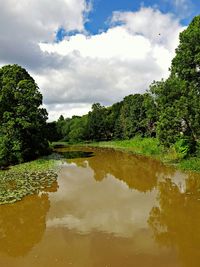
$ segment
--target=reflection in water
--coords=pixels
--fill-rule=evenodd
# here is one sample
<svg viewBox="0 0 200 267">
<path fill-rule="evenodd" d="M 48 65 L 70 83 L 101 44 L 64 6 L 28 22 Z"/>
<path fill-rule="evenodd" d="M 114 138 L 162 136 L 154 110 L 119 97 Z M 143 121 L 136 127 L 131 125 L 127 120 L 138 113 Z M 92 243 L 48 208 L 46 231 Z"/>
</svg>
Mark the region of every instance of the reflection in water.
<svg viewBox="0 0 200 267">
<path fill-rule="evenodd" d="M 174 169 L 164 167 L 160 162 L 147 158 L 137 156 L 133 156 L 132 154 L 115 151 L 111 149 L 98 149 L 95 153 L 95 157 L 90 158 L 86 159 L 89 166 L 93 169 L 94 173 L 94 178 L 98 181 L 102 181 L 109 174 L 113 175 L 116 178 L 125 182 L 130 188 L 135 189 L 141 192 L 145 192 L 150 191 L 156 186 L 158 177 L 163 177 L 174 174 Z M 78 160 L 73 160 L 69 162 L 75 162 L 78 166 L 83 166 L 83 159 Z M 87 167 L 87 164 L 84 165 Z"/>
<path fill-rule="evenodd" d="M 68 151 L 64 152 L 60 152 L 60 153 L 64 158 L 69 159 L 82 158 L 86 158 L 93 157 L 93 152 L 77 151 Z"/>
<path fill-rule="evenodd" d="M 93 157 L 94 155 L 93 151 L 86 151 L 82 149 L 78 149 L 78 147 L 76 151 L 75 149 L 71 147 L 67 147 L 67 148 L 62 145 L 56 145 L 58 146 L 54 146 L 54 151 L 59 154 L 66 159 L 71 159 L 88 158 Z"/>
<path fill-rule="evenodd" d="M 104 232 L 111 233 L 118 236 L 126 237 L 130 237 L 139 229 L 145 229 L 147 226 L 147 220 L 150 209 L 155 203 L 155 197 L 156 191 L 152 189 L 155 188 L 157 183 L 157 179 L 174 173 L 174 170 L 164 167 L 159 162 L 108 149 L 95 149 L 95 157 L 70 159 L 61 169 L 59 182 L 60 188 L 57 194 L 52 196 L 53 199 L 51 209 L 53 216 L 49 216 L 48 227 L 59 227 L 63 226 L 72 229 L 77 229 L 77 231 L 82 233 L 89 232 L 93 229 Z M 91 152 L 89 148 L 86 152 Z"/>
<path fill-rule="evenodd" d="M 164 166 L 156 161 L 107 149 L 102 149 L 78 148 L 78 151 L 95 152 L 92 157 L 87 157 L 87 153 L 82 153 L 83 157 L 72 153 L 71 159 L 64 160 L 61 166 L 57 185 L 49 192 L 39 196 L 29 197 L 20 202 L 13 205 L 0 206 L 0 266 L 5 267 L 105 267 L 170 267 L 199 267 L 200 221 L 200 175 L 187 175 Z M 73 148 L 66 149 L 59 148 L 59 150 L 72 152 Z"/>
<path fill-rule="evenodd" d="M 23 200 L 11 205 L 0 205 L 0 251 L 5 253 L 11 256 L 15 256 L 15 257 L 24 255 L 31 250 L 34 245 L 38 243 L 41 239 L 45 230 L 46 224 L 46 215 L 50 207 L 50 203 L 48 199 L 48 195 L 45 193 L 40 196 L 36 195 L 27 197 Z"/>
<path fill-rule="evenodd" d="M 159 207 L 153 207 L 150 214 L 149 223 L 153 230 L 155 238 L 159 243 L 168 247 L 174 247 L 178 250 L 179 256 L 184 266 L 191 267 L 196 266 L 194 267 L 200 266 L 200 196 L 200 179 L 198 174 L 189 174 L 185 182 L 185 186 L 178 185 L 170 179 L 167 179 L 159 183 Z"/>
<path fill-rule="evenodd" d="M 100 183 L 94 180 L 93 177 L 94 173 L 90 167 L 86 168 L 81 167 L 77 168 L 74 164 L 63 167 L 60 173 L 59 187 L 59 191 L 51 196 L 50 195 L 51 205 L 51 213 L 49 213 L 47 224 L 48 227 L 66 227 L 69 229 L 75 229 L 82 234 L 92 232 L 93 230 L 102 232 L 111 233 L 117 236 L 130 237 L 139 229 L 143 229 L 147 227 L 147 223 L 146 223 L 150 209 L 155 203 L 153 193 L 142 194 L 137 191 L 130 190 L 126 184 L 116 179 L 111 175 L 109 175 Z M 138 209 L 138 204 L 139 200 L 142 207 L 142 209 Z"/>
</svg>

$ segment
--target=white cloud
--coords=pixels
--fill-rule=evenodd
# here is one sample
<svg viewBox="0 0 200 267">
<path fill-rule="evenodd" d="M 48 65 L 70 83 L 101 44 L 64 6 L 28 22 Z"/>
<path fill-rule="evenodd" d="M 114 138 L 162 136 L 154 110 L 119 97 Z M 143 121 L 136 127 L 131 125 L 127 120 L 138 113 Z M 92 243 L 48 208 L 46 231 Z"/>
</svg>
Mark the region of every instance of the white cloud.
<svg viewBox="0 0 200 267">
<path fill-rule="evenodd" d="M 58 0 L 54 1 L 50 0 L 5 0 L 7 1 L 0 0 L 0 44 L 1 42 L 0 56 L 1 62 L 18 63 L 28 67 L 35 68 L 40 65 L 43 65 L 45 60 L 49 61 L 50 59 L 41 53 L 38 43 L 41 42 L 52 42 L 55 38 L 57 30 L 62 27 L 68 31 L 76 30 L 80 31 L 84 31 L 84 25 L 89 7 L 84 0 Z"/>
<path fill-rule="evenodd" d="M 173 16 L 169 14 L 163 14 L 157 10 L 150 8 L 142 8 L 137 12 L 115 12 L 112 19 L 113 25 L 105 32 L 90 36 L 79 34 L 67 38 L 59 43 L 40 43 L 41 50 L 55 56 L 58 55 L 63 58 L 63 62 L 58 69 L 52 69 L 42 73 L 38 80 L 41 88 L 45 88 L 43 91 L 46 99 L 46 103 L 54 103 L 56 98 L 59 104 L 70 103 L 87 103 L 100 102 L 105 105 L 109 105 L 120 100 L 125 96 L 132 93 L 140 93 L 144 92 L 152 81 L 168 77 L 168 72 L 175 49 L 178 44 L 178 37 L 183 28 Z M 52 91 L 51 88 L 57 88 Z"/>
<path fill-rule="evenodd" d="M 125 96 L 132 93 L 144 92 L 153 80 L 158 80 L 168 75 L 168 69 L 176 47 L 178 43 L 178 34 L 184 29 L 171 14 L 163 14 L 153 8 L 142 8 L 136 12 L 114 12 L 112 19 L 112 24 L 108 30 L 95 35 L 88 35 L 83 27 L 86 19 L 86 14 L 91 7 L 83 0 L 60 0 L 56 1 L 44 0 L 8 0 L 0 2 L 0 26 L 0 40 L 1 45 L 0 56 L 0 64 L 11 63 L 18 63 L 27 68 L 33 76 L 41 89 L 44 97 L 44 102 L 50 114 L 50 119 L 58 118 L 61 112 L 69 116 L 73 114 L 82 114 L 87 112 L 92 103 L 97 102 L 108 105 L 120 100 Z M 54 43 L 55 33 L 62 26 L 66 31 L 79 30 L 78 34 L 65 38 L 62 42 Z"/>
</svg>

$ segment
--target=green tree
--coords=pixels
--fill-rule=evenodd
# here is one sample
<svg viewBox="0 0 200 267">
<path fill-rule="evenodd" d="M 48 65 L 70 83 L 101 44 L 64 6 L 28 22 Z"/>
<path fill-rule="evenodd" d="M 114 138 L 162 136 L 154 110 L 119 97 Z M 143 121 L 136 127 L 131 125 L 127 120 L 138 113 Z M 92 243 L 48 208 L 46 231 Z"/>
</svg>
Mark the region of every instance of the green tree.
<svg viewBox="0 0 200 267">
<path fill-rule="evenodd" d="M 121 110 L 120 118 L 120 122 L 122 129 L 122 134 L 123 138 L 131 138 L 138 134 L 142 135 L 143 136 L 149 135 L 153 132 L 154 126 L 156 119 L 156 107 L 154 103 L 154 101 L 151 95 L 146 93 L 146 94 L 142 95 L 140 94 L 130 95 L 124 98 Z"/>
<path fill-rule="evenodd" d="M 180 138 L 188 142 L 190 148 L 189 151 L 191 153 L 195 151 L 197 141 L 200 137 L 200 76 L 200 16 L 196 16 L 186 30 L 180 34 L 180 43 L 176 51 L 176 55 L 172 62 L 170 77 L 165 81 L 154 83 L 151 87 L 151 91 L 155 96 L 155 100 L 158 108 L 159 118 L 157 125 L 157 131 L 160 141 L 164 144 L 168 146 L 177 142 Z"/>
<path fill-rule="evenodd" d="M 46 138 L 49 139 L 47 140 L 51 142 L 55 141 L 59 141 L 60 140 L 60 136 L 57 129 L 57 122 L 55 121 L 51 122 L 48 122 L 46 126 Z"/>
<path fill-rule="evenodd" d="M 98 141 L 107 139 L 106 130 L 106 114 L 107 112 L 105 107 L 100 105 L 99 103 L 94 103 L 92 106 L 92 111 L 88 113 L 88 129 L 89 139 Z"/>
<path fill-rule="evenodd" d="M 64 119 L 64 116 L 62 115 L 61 114 L 56 124 L 57 134 L 58 132 L 58 138 L 59 140 L 63 140 L 68 141 L 68 136 L 70 129 L 69 130 L 70 119 L 68 118 Z"/>
<path fill-rule="evenodd" d="M 87 139 L 87 133 L 88 117 L 89 116 L 85 115 L 81 117 L 75 116 L 72 117 L 70 125 L 69 137 L 69 141 L 74 143 L 75 142 L 79 142 Z"/>
<path fill-rule="evenodd" d="M 47 117 L 47 111 L 39 106 L 42 104 L 42 96 L 38 89 L 38 87 L 33 79 L 25 69 L 17 65 L 8 65 L 0 68 L 0 136 L 1 140 L 0 151 L 0 163 L 1 165 L 5 164 L 16 163 L 31 159 L 38 156 L 46 153 L 48 149 L 48 143 L 45 137 L 45 129 Z"/>
</svg>

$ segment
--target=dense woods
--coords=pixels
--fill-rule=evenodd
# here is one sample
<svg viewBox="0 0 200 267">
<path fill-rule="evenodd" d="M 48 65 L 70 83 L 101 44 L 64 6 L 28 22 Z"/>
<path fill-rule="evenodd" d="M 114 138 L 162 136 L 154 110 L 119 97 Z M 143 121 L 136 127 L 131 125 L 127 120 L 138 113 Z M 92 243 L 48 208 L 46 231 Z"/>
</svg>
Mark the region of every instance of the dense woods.
<svg viewBox="0 0 200 267">
<path fill-rule="evenodd" d="M 105 107 L 98 103 L 93 104 L 92 109 L 88 114 L 81 117 L 74 115 L 71 119 L 61 116 L 57 122 L 49 123 L 48 128 L 54 127 L 54 134 L 51 136 L 52 140 L 63 140 L 68 142 L 95 141 L 119 139 L 129 139 L 137 135 L 144 137 L 158 137 L 160 143 L 167 147 L 174 146 L 185 156 L 192 153 L 199 153 L 198 142 L 200 135 L 200 39 L 200 16 L 196 16 L 187 29 L 180 34 L 180 43 L 176 51 L 176 55 L 173 60 L 170 71 L 170 77 L 166 80 L 156 81 L 152 83 L 149 90 L 144 94 L 138 94 L 126 96 L 121 102 L 115 104 L 110 107 Z"/>
</svg>

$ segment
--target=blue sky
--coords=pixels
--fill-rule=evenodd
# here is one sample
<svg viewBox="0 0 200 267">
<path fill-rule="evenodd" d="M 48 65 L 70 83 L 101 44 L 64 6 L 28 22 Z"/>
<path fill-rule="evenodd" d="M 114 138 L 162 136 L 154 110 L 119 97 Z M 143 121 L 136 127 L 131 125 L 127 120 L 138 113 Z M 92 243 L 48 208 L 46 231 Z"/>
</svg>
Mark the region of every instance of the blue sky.
<svg viewBox="0 0 200 267">
<path fill-rule="evenodd" d="M 189 24 L 194 16 L 200 14 L 200 5 L 199 1 L 191 0 L 156 0 L 158 1 L 147 0 L 143 1 L 139 0 L 92 0 L 92 9 L 88 15 L 88 20 L 85 24 L 85 28 L 89 34 L 97 34 L 101 31 L 106 31 L 110 27 L 109 20 L 112 16 L 113 12 L 117 11 L 126 12 L 131 12 L 138 11 L 142 7 L 151 7 L 155 8 L 159 10 L 165 14 L 170 13 L 180 20 L 180 23 L 185 26 Z M 59 41 L 63 39 L 67 35 L 71 36 L 76 34 L 78 32 L 74 31 L 66 32 L 64 29 L 60 28 L 57 33 L 56 40 Z"/>
<path fill-rule="evenodd" d="M 109 17 L 111 17 L 114 11 L 134 11 L 139 10 L 141 6 L 148 7 L 155 7 L 164 13 L 169 13 L 169 12 L 173 14 L 177 17 L 179 17 L 183 25 L 188 25 L 188 24 L 194 16 L 200 14 L 200 3 L 198 0 L 194 1 L 188 1 L 181 0 L 177 1 L 173 0 L 160 0 L 156 1 L 148 0 L 144 1 L 138 0 L 93 0 L 93 9 L 89 16 L 89 21 L 85 25 L 87 30 L 91 33 L 96 34 L 100 30 L 104 30 L 109 27 L 107 22 Z"/>
</svg>

